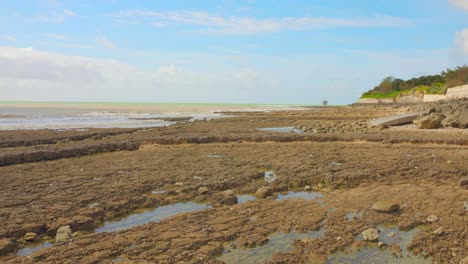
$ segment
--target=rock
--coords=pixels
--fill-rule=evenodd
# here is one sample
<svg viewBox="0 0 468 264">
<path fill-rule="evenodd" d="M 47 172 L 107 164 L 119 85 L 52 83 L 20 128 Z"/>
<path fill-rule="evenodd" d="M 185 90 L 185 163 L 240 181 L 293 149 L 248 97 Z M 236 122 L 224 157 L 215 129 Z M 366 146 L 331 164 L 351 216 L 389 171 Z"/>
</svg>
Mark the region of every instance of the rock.
<svg viewBox="0 0 468 264">
<path fill-rule="evenodd" d="M 269 187 L 264 187 L 266 186 L 262 187 L 256 191 L 255 196 L 259 198 L 265 198 L 269 196 L 273 193 L 273 190 Z"/>
<path fill-rule="evenodd" d="M 367 229 L 361 233 L 362 236 L 364 241 L 370 242 L 374 242 L 378 241 L 379 235 L 380 230 L 379 230 L 375 228 L 371 228 Z"/>
<path fill-rule="evenodd" d="M 14 247 L 14 241 L 10 239 L 6 238 L 2 238 L 1 240 L 0 238 L 0 255 L 13 251 Z"/>
<path fill-rule="evenodd" d="M 304 190 L 307 191 L 311 191 L 312 190 L 311 186 L 308 185 L 304 187 Z"/>
<path fill-rule="evenodd" d="M 466 189 L 467 187 L 468 189 L 468 178 L 462 178 L 459 182 L 459 186 L 460 186 Z"/>
<path fill-rule="evenodd" d="M 454 164 L 454 162 L 450 160 L 447 160 L 447 164 Z"/>
<path fill-rule="evenodd" d="M 56 244 L 65 242 L 72 238 L 72 231 L 70 227 L 70 226 L 66 225 L 68 226 L 63 226 L 58 229 L 57 232 L 55 239 Z"/>
<path fill-rule="evenodd" d="M 393 237 L 397 234 L 393 233 L 395 232 L 391 232 L 386 235 L 389 237 Z"/>
<path fill-rule="evenodd" d="M 419 129 L 434 129 L 439 128 L 442 126 L 442 122 L 444 118 L 445 118 L 443 114 L 439 113 L 431 113 L 429 114 L 423 114 L 417 118 L 414 122 Z"/>
<path fill-rule="evenodd" d="M 198 189 L 198 193 L 201 194 L 205 194 L 209 192 L 209 189 L 206 187 L 201 187 Z"/>
<path fill-rule="evenodd" d="M 75 232 L 72 234 L 73 239 L 75 237 L 83 236 L 85 234 L 83 232 L 79 231 Z"/>
<path fill-rule="evenodd" d="M 385 213 L 390 213 L 399 210 L 400 207 L 399 204 L 389 201 L 379 201 L 375 203 L 374 203 L 371 208 L 375 211 Z"/>
<path fill-rule="evenodd" d="M 428 223 L 433 223 L 438 221 L 439 220 L 437 216 L 433 215 L 429 215 L 426 219 L 425 221 Z"/>
<path fill-rule="evenodd" d="M 443 227 L 439 227 L 439 228 L 433 231 L 432 234 L 437 236 L 441 236 L 444 232 L 444 228 Z"/>
<path fill-rule="evenodd" d="M 25 239 L 23 240 L 30 241 L 34 241 L 36 239 L 37 235 L 37 234 L 33 232 L 29 232 L 25 234 L 23 238 Z"/>
<path fill-rule="evenodd" d="M 378 242 L 378 247 L 381 248 L 385 247 L 388 245 L 386 243 L 382 242 Z"/>
<path fill-rule="evenodd" d="M 238 203 L 238 200 L 236 194 L 231 190 L 227 190 L 216 196 L 215 199 L 216 203 L 223 205 L 233 205 Z"/>
</svg>

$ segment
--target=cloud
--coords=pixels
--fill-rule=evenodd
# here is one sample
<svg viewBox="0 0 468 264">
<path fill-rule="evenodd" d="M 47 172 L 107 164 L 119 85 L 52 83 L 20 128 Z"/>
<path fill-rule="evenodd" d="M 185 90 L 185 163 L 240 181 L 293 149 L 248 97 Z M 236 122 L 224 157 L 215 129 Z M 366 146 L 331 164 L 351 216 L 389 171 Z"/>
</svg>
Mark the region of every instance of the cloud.
<svg viewBox="0 0 468 264">
<path fill-rule="evenodd" d="M 239 101 L 244 100 L 250 96 L 258 96 L 255 87 L 273 87 L 267 83 L 262 83 L 262 77 L 252 69 L 241 69 L 237 71 L 217 72 L 206 72 L 186 70 L 170 64 L 151 70 L 141 70 L 131 65 L 112 60 L 97 59 L 86 57 L 56 54 L 29 48 L 0 47 L 0 94 L 2 94 L 2 100 L 50 100 L 73 101 L 192 101 L 220 101 L 221 97 L 228 101 Z"/>
<path fill-rule="evenodd" d="M 16 40 L 16 38 L 10 35 L 5 35 L 1 38 L 5 41 L 8 42 L 15 42 Z"/>
<path fill-rule="evenodd" d="M 64 13 L 65 15 L 75 17 L 76 15 L 76 13 L 70 10 L 64 10 Z"/>
<path fill-rule="evenodd" d="M 450 3 L 456 7 L 461 9 L 467 12 L 468 12 L 468 0 L 449 0 Z"/>
<path fill-rule="evenodd" d="M 117 45 L 115 43 L 104 37 L 100 37 L 96 39 L 96 42 L 103 47 L 104 47 L 108 49 L 116 49 L 117 47 Z"/>
<path fill-rule="evenodd" d="M 461 31 L 456 32 L 455 37 L 455 45 L 458 51 L 467 56 L 468 56 L 468 28 L 466 29 L 464 29 Z"/>
<path fill-rule="evenodd" d="M 40 22 L 47 23 L 61 24 L 65 21 L 67 17 L 72 17 L 76 16 L 76 13 L 70 10 L 64 10 L 64 11 L 59 13 L 55 12 L 45 15 L 41 15 L 37 18 Z"/>
<path fill-rule="evenodd" d="M 206 12 L 192 11 L 157 12 L 144 10 L 121 11 L 116 17 L 121 18 L 139 18 L 144 19 L 151 18 L 157 21 L 152 23 L 172 22 L 200 26 L 204 27 L 204 30 L 208 32 L 231 34 L 246 34 L 267 33 L 283 31 L 299 31 L 310 30 L 320 28 L 333 28 L 340 27 L 363 28 L 386 27 L 403 27 L 412 24 L 409 20 L 403 18 L 390 16 L 359 17 L 353 18 L 310 17 L 312 16 L 296 17 L 290 17 L 263 19 L 243 17 L 225 17 L 218 15 L 214 15 Z"/>
<path fill-rule="evenodd" d="M 48 38 L 59 40 L 65 40 L 68 38 L 64 35 L 52 33 L 43 33 L 42 36 Z"/>
</svg>

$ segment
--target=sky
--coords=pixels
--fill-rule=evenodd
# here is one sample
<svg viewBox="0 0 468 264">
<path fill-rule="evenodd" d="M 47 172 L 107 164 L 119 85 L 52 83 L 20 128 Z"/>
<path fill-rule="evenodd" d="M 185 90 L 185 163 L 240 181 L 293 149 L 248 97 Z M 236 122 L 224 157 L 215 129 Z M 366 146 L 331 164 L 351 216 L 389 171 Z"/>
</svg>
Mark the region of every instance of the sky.
<svg viewBox="0 0 468 264">
<path fill-rule="evenodd" d="M 443 70 L 468 63 L 468 0 L 307 0 L 301 1 L 267 0 L 222 0 L 218 1 L 170 0 L 6 0 L 0 2 L 0 101 L 79 101 L 102 102 L 189 102 L 212 103 L 305 104 L 318 104 L 326 99 L 331 104 L 350 104 L 388 75 L 405 79 L 422 75 L 437 74 Z"/>
</svg>

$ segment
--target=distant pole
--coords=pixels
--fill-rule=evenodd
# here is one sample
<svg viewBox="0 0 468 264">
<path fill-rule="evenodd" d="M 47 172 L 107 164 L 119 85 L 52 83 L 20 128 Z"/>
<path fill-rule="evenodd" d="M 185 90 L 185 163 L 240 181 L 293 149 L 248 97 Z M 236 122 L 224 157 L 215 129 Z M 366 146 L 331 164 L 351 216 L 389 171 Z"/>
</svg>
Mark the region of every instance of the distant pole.
<svg viewBox="0 0 468 264">
<path fill-rule="evenodd" d="M 322 101 L 322 105 L 325 106 L 329 105 L 328 104 L 328 102 L 329 101 L 326 100 Z"/>
</svg>

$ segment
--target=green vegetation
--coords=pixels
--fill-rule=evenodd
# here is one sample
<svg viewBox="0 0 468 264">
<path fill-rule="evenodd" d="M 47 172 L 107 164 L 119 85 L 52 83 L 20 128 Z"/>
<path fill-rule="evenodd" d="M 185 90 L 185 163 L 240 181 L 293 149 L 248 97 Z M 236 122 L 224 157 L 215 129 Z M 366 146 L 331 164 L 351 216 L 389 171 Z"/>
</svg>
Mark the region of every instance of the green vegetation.
<svg viewBox="0 0 468 264">
<path fill-rule="evenodd" d="M 448 69 L 440 74 L 438 75 L 431 75 L 418 77 L 407 80 L 398 79 L 391 76 L 387 77 L 377 86 L 363 94 L 361 98 L 375 98 L 379 99 L 386 98 L 394 98 L 400 95 L 419 93 L 420 94 L 445 94 L 448 88 L 468 84 L 468 65 L 459 66 L 454 69 Z"/>
</svg>

